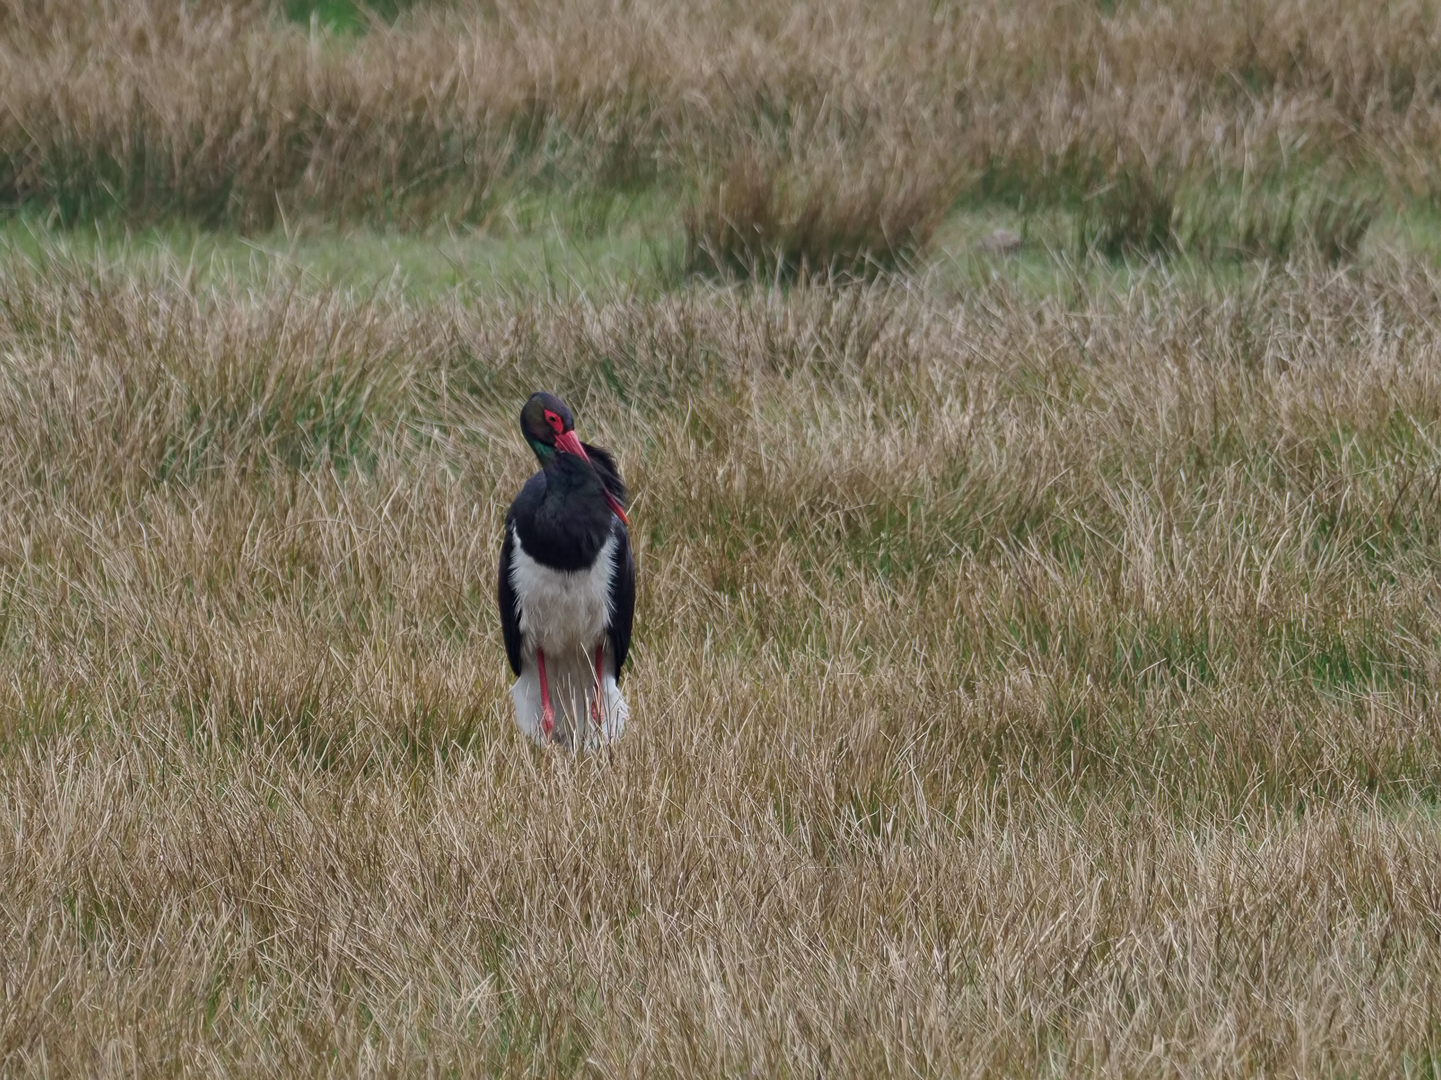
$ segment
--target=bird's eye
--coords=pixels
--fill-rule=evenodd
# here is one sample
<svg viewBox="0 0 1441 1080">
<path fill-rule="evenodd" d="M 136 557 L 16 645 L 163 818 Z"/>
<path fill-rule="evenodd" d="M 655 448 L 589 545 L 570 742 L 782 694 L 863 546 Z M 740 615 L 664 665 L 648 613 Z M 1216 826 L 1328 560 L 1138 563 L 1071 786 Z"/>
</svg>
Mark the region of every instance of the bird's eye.
<svg viewBox="0 0 1441 1080">
<path fill-rule="evenodd" d="M 545 420 L 554 431 L 558 434 L 563 434 L 564 424 L 562 418 L 554 412 L 546 410 L 544 414 Z"/>
</svg>

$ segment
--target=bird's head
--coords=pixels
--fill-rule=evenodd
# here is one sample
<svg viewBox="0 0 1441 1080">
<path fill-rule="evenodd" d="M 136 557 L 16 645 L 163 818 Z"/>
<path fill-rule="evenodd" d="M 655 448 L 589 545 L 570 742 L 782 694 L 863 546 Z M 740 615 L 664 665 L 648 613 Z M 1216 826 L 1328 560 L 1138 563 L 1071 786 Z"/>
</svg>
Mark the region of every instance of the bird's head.
<svg viewBox="0 0 1441 1080">
<path fill-rule="evenodd" d="M 558 451 L 571 453 L 581 457 L 585 456 L 574 431 L 573 414 L 567 405 L 555 395 L 538 391 L 528 399 L 521 413 L 521 427 L 526 440 L 543 464 Z"/>
<path fill-rule="evenodd" d="M 575 456 L 595 471 L 588 454 L 575 432 L 572 411 L 559 397 L 546 392 L 536 392 L 529 398 L 521 413 L 521 428 L 524 436 L 544 468 L 549 467 L 558 454 Z M 615 514 L 628 525 L 628 519 L 623 508 L 597 475 L 604 496 Z"/>
</svg>

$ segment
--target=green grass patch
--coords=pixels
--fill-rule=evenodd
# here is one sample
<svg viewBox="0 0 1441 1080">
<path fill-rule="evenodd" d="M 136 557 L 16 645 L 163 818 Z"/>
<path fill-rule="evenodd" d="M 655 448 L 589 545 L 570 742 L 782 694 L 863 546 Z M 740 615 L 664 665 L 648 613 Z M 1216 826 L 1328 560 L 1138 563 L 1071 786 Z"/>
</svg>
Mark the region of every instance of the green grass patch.
<svg viewBox="0 0 1441 1080">
<path fill-rule="evenodd" d="M 487 294 L 655 292 L 671 286 L 678 274 L 681 238 L 669 221 L 670 203 L 663 199 L 612 199 L 593 214 L 572 200 L 544 197 L 515 200 L 496 214 L 487 227 L 423 232 L 337 226 L 311 220 L 249 236 L 176 222 L 134 230 L 113 219 L 75 228 L 54 228 L 32 214 L 0 219 L 0 261 L 37 266 L 91 267 L 156 277 L 179 277 L 197 289 L 228 284 L 263 285 L 277 278 L 293 280 L 302 291 L 339 290 L 361 293 L 397 292 L 419 300 L 457 291 Z"/>
<path fill-rule="evenodd" d="M 1417 669 L 1386 640 L 1380 627 L 1365 624 L 1339 629 L 1308 627 L 1295 620 L 1288 620 L 1268 633 L 1270 645 L 1285 675 L 1309 681 L 1320 690 L 1334 693 L 1394 689 L 1407 686 L 1424 691 L 1429 686 L 1425 675 Z"/>
<path fill-rule="evenodd" d="M 292 21 L 304 25 L 315 23 L 331 32 L 360 33 L 367 29 L 373 21 L 392 23 L 424 0 L 284 0 L 285 16 Z"/>
</svg>

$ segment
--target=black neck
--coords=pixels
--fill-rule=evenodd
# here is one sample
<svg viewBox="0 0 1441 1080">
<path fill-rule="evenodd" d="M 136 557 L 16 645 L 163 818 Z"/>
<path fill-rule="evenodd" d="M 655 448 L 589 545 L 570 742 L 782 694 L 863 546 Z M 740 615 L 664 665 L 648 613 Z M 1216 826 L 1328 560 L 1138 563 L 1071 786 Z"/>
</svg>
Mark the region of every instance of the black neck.
<svg viewBox="0 0 1441 1080">
<path fill-rule="evenodd" d="M 521 544 L 530 556 L 543 564 L 559 570 L 575 570 L 590 567 L 615 526 L 613 512 L 605 498 L 601 480 L 593 468 L 580 458 L 567 454 L 555 454 L 545 461 L 543 477 L 534 477 L 516 508 L 516 528 Z"/>
</svg>

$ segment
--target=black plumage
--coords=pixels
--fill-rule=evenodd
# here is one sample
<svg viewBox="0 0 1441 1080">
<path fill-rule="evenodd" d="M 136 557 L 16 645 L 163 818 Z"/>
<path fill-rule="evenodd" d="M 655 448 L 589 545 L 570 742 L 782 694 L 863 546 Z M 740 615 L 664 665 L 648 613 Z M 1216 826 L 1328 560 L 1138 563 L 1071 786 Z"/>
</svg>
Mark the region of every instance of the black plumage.
<svg viewBox="0 0 1441 1080">
<path fill-rule="evenodd" d="M 518 535 L 527 554 L 553 569 L 573 572 L 591 567 L 608 537 L 614 533 L 617 543 L 612 556 L 614 567 L 610 580 L 611 619 L 606 631 L 615 659 L 617 681 L 627 657 L 633 625 L 635 594 L 635 565 L 627 528 L 602 499 L 598 509 L 594 501 L 561 484 L 552 487 L 546 470 L 531 475 L 508 511 L 499 564 L 497 596 L 508 659 L 514 674 L 521 675 L 523 650 L 520 626 L 520 610 L 509 571 L 514 555 L 514 539 Z M 626 491 L 609 452 L 584 444 L 593 460 L 603 454 L 611 481 L 605 485 L 624 507 Z"/>
<path fill-rule="evenodd" d="M 508 660 L 517 677 L 522 675 L 528 657 L 536 653 L 536 641 L 526 642 L 521 630 L 523 597 L 518 596 L 512 575 L 518 543 L 528 557 L 547 569 L 569 574 L 591 572 L 610 539 L 610 570 L 605 571 L 607 619 L 604 629 L 617 683 L 629 651 L 635 603 L 635 565 L 625 518 L 626 489 L 612 453 L 601 447 L 580 443 L 574 434 L 571 411 L 554 395 L 536 394 L 528 401 L 521 417 L 521 428 L 542 468 L 528 479 L 507 512 L 497 583 L 497 596 Z M 599 642 L 594 640 L 585 646 L 593 650 Z"/>
</svg>

